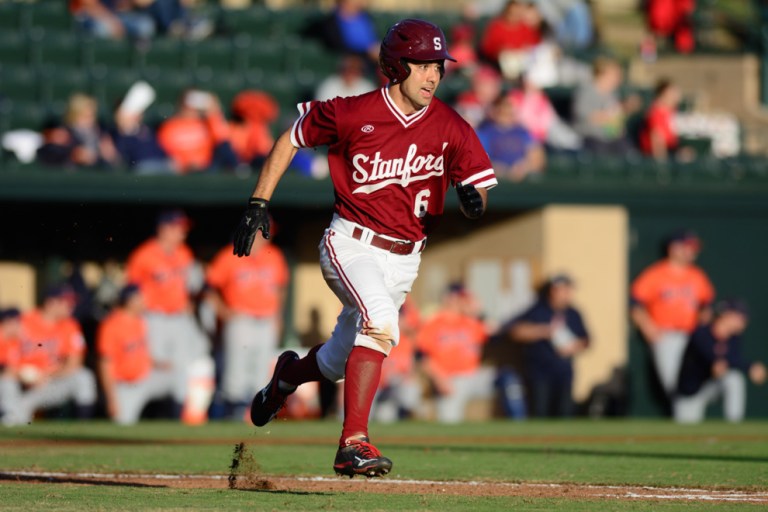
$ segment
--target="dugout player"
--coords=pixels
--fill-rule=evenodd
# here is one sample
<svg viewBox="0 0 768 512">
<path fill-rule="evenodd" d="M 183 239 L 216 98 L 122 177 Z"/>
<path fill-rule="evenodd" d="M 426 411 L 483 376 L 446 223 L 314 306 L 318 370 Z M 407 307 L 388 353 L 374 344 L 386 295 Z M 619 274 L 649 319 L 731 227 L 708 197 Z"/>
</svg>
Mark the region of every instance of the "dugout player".
<svg viewBox="0 0 768 512">
<path fill-rule="evenodd" d="M 0 310 L 0 418 L 4 423 L 5 415 L 18 400 L 20 391 L 18 383 L 18 370 L 20 354 L 21 314 L 17 308 L 12 307 Z"/>
<path fill-rule="evenodd" d="M 145 305 L 143 296 L 138 286 L 133 284 L 128 284 L 120 291 L 119 304 L 101 323 L 97 337 L 97 349 L 99 356 L 98 370 L 105 398 L 107 415 L 117 423 L 123 425 L 135 424 L 140 418 L 143 409 L 149 401 L 170 396 L 173 382 L 169 364 L 165 362 L 153 362 L 149 349 L 146 321 L 143 316 Z"/>
<path fill-rule="evenodd" d="M 206 281 L 211 289 L 210 296 L 223 323 L 224 365 L 222 388 L 224 398 L 233 411 L 232 416 L 237 418 L 242 416 L 260 385 L 268 379 L 273 360 L 273 355 L 279 343 L 284 305 L 289 275 L 288 267 L 282 251 L 268 240 L 261 237 L 255 241 L 250 256 L 243 258 L 235 257 L 232 244 L 225 247 L 215 256 L 206 272 Z"/>
<path fill-rule="evenodd" d="M 156 236 L 146 241 L 130 254 L 126 266 L 126 278 L 128 282 L 137 284 L 140 288 L 146 303 L 150 350 L 153 360 L 169 365 L 174 376 L 173 398 L 177 408 L 173 416 L 180 416 L 191 385 L 190 370 L 198 361 L 209 360 L 209 341 L 194 319 L 189 287 L 194 260 L 193 253 L 185 242 L 190 226 L 190 221 L 184 212 L 179 210 L 167 210 L 158 215 Z"/>
<path fill-rule="evenodd" d="M 11 407 L 3 421 L 8 424 L 25 424 L 31 422 L 36 409 L 56 407 L 73 400 L 76 406 L 76 413 L 79 418 L 90 418 L 96 399 L 96 383 L 92 372 L 83 365 L 86 346 L 79 324 L 72 316 L 76 300 L 74 292 L 69 286 L 59 285 L 47 290 L 41 307 L 23 314 L 21 318 L 21 325 L 18 366 L 18 374 L 23 390 L 15 406 Z"/>
<path fill-rule="evenodd" d="M 748 324 L 749 314 L 747 303 L 740 299 L 728 299 L 720 301 L 716 304 L 714 318 L 710 323 L 699 326 L 692 334 L 685 350 L 676 394 L 673 404 L 674 420 L 680 423 L 698 423 L 704 419 L 708 405 L 721 399 L 724 418 L 730 422 L 741 422 L 745 414 L 747 393 L 746 376 L 757 386 L 765 383 L 767 375 L 765 364 L 757 361 L 749 361 L 744 355 L 742 349 L 742 336 Z"/>
<path fill-rule="evenodd" d="M 702 246 L 698 236 L 690 230 L 678 230 L 668 237 L 666 247 L 666 258 L 648 267 L 636 278 L 631 287 L 631 318 L 650 347 L 658 379 L 669 398 L 676 392 L 680 366 L 689 336 L 699 324 L 708 320 L 711 304 L 715 294 L 713 286 L 704 272 L 694 264 Z"/>
<path fill-rule="evenodd" d="M 368 417 L 379 381 L 382 362 L 399 341 L 398 312 L 417 275 L 425 239 L 443 212 L 448 186 L 455 185 L 463 214 L 472 220 L 480 217 L 485 209 L 488 189 L 498 184 L 490 162 L 470 125 L 434 95 L 445 71 L 444 60 L 455 60 L 448 54 L 445 36 L 440 28 L 423 20 L 405 19 L 392 26 L 383 39 L 380 52 L 380 68 L 390 81 L 389 86 L 358 96 L 298 104 L 300 118 L 277 141 L 266 161 L 235 235 L 235 253 L 240 256 L 248 255 L 258 231 L 269 237 L 268 205 L 276 186 L 299 148 L 327 145 L 330 174 L 335 190 L 335 214 L 320 243 L 321 268 L 326 282 L 344 305 L 333 333 L 327 343 L 313 347 L 301 360 L 290 350 L 280 356 L 271 382 L 253 399 L 251 417 L 255 425 L 263 426 L 275 417 L 289 395 L 302 383 L 327 379 L 334 381 L 344 378 L 344 423 L 333 468 L 338 474 L 380 476 L 390 472 L 392 464 L 368 439 Z"/>
</svg>

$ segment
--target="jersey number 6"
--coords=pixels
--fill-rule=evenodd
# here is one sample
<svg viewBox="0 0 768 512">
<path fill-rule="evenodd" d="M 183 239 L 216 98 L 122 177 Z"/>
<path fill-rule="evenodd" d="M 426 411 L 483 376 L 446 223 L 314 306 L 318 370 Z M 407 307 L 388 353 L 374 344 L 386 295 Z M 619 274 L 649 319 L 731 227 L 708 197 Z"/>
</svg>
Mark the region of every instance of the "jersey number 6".
<svg viewBox="0 0 768 512">
<path fill-rule="evenodd" d="M 414 215 L 419 218 L 424 217 L 427 213 L 428 199 L 431 193 L 428 189 L 420 191 L 415 198 L 414 211 Z"/>
</svg>

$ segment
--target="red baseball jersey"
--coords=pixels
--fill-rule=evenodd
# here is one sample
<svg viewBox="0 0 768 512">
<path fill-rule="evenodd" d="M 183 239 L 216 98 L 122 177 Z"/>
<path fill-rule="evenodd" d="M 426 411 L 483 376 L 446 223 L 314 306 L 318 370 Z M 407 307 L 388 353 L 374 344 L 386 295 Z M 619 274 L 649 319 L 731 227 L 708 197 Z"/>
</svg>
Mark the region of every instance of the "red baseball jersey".
<svg viewBox="0 0 768 512">
<path fill-rule="evenodd" d="M 490 188 L 498 184 L 490 160 L 470 125 L 452 109 L 437 98 L 433 98 L 430 105 L 410 115 L 405 115 L 390 98 L 387 87 L 363 95 L 320 102 L 315 101 L 298 104 L 300 114 L 291 131 L 291 142 L 298 148 L 325 145 L 329 146 L 328 161 L 335 192 L 335 211 L 340 217 L 366 227 L 378 233 L 399 239 L 414 241 L 422 240 L 435 225 L 437 218 L 443 213 L 445 193 L 450 184 L 471 184 L 479 188 Z"/>
<path fill-rule="evenodd" d="M 193 262 L 193 253 L 186 245 L 181 245 L 171 253 L 165 252 L 154 238 L 143 243 L 129 256 L 126 268 L 127 280 L 140 286 L 149 311 L 171 314 L 183 312 L 189 304 L 189 293 L 187 287 L 187 277 Z"/>
<path fill-rule="evenodd" d="M 85 350 L 85 341 L 78 323 L 72 317 L 56 322 L 48 322 L 38 309 L 27 313 L 22 316 L 22 330 L 20 344 L 20 351 L 19 366 L 31 365 L 46 374 L 54 373 L 58 369 L 62 361 L 71 355 L 81 355 Z"/>
</svg>

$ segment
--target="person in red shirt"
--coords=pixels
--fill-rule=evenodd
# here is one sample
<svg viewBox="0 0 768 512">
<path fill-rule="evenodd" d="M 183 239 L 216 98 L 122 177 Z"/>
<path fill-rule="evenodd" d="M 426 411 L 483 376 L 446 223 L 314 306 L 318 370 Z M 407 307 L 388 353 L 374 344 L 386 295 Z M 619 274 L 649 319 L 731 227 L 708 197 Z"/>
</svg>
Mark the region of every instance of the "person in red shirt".
<svg viewBox="0 0 768 512">
<path fill-rule="evenodd" d="M 169 210 L 161 213 L 158 218 L 156 236 L 146 241 L 130 254 L 126 266 L 126 280 L 139 286 L 146 304 L 146 313 L 150 350 L 153 360 L 169 366 L 174 376 L 173 398 L 176 405 L 173 416 L 180 416 L 188 395 L 190 383 L 189 368 L 194 361 L 201 360 L 209 361 L 209 341 L 194 319 L 190 291 L 195 273 L 194 255 L 185 242 L 190 226 L 190 220 L 182 210 Z"/>
<path fill-rule="evenodd" d="M 167 363 L 153 361 L 149 351 L 148 337 L 146 321 L 143 316 L 145 306 L 143 297 L 138 286 L 129 283 L 120 291 L 119 304 L 100 324 L 97 337 L 97 351 L 99 356 L 98 371 L 105 397 L 107 414 L 118 424 L 127 425 L 136 423 L 139 419 L 143 409 L 149 401 L 169 396 L 172 390 L 172 375 Z"/>
<path fill-rule="evenodd" d="M 0 309 L 0 421 L 4 421 L 5 414 L 18 402 L 20 391 L 18 380 L 18 368 L 20 356 L 20 338 L 21 332 L 20 311 L 16 308 Z"/>
<path fill-rule="evenodd" d="M 211 291 L 209 296 L 224 324 L 223 338 L 224 348 L 224 368 L 222 380 L 223 397 L 232 409 L 232 417 L 240 419 L 263 382 L 269 379 L 274 353 L 279 343 L 282 326 L 282 318 L 289 275 L 288 267 L 282 251 L 266 239 L 260 238 L 255 242 L 250 256 L 241 259 L 234 255 L 232 243 L 220 250 L 207 269 L 206 281 Z"/>
<path fill-rule="evenodd" d="M 445 36 L 440 28 L 424 20 L 404 19 L 393 25 L 382 41 L 379 54 L 381 71 L 390 81 L 388 86 L 362 95 L 299 103 L 299 119 L 275 141 L 235 232 L 235 254 L 247 257 L 259 232 L 269 238 L 269 201 L 299 148 L 328 146 L 328 167 L 334 189 L 334 215 L 320 245 L 320 266 L 326 283 L 344 306 L 329 341 L 314 347 L 301 359 L 291 350 L 280 355 L 271 381 L 253 399 L 250 417 L 261 428 L 274 419 L 289 397 L 301 384 L 323 380 L 344 380 L 344 419 L 333 468 L 338 475 L 379 477 L 390 472 L 393 463 L 371 443 L 368 434 L 369 415 L 379 383 L 383 361 L 399 343 L 398 311 L 416 279 L 425 242 L 443 214 L 449 187 L 455 187 L 460 211 L 468 219 L 479 219 L 485 211 L 488 189 L 498 184 L 492 165 L 471 126 L 435 95 L 445 71 L 445 60 L 455 60 L 448 54 Z"/>
<path fill-rule="evenodd" d="M 176 114 L 162 123 L 158 130 L 158 143 L 173 161 L 176 171 L 181 174 L 236 167 L 238 162 L 230 143 L 230 128 L 222 113 L 218 99 L 212 93 L 196 90 L 187 90 L 182 94 Z"/>
<path fill-rule="evenodd" d="M 695 153 L 690 147 L 681 146 L 673 122 L 674 116 L 681 99 L 680 89 L 672 82 L 666 79 L 661 79 L 655 88 L 654 99 L 646 115 L 640 134 L 640 147 L 642 152 L 658 161 L 666 161 L 672 156 L 676 159 L 682 161 L 689 161 L 695 157 Z"/>
<path fill-rule="evenodd" d="M 536 7 L 526 2 L 515 0 L 509 0 L 498 16 L 489 23 L 482 37 L 480 45 L 481 52 L 485 58 L 494 63 L 498 63 L 502 53 L 506 51 L 526 51 L 541 42 L 542 36 L 535 16 L 531 16 L 531 10 L 535 11 Z"/>
<path fill-rule="evenodd" d="M 711 313 L 710 306 L 716 293 L 705 272 L 694 264 L 699 253 L 701 244 L 697 235 L 688 229 L 673 232 L 667 239 L 667 257 L 649 266 L 633 281 L 631 288 L 631 318 L 650 348 L 659 381 L 669 397 L 676 391 L 680 366 L 689 336 L 699 324 L 707 321 Z"/>
<path fill-rule="evenodd" d="M 437 420 L 444 423 L 455 423 L 464 420 L 467 403 L 474 398 L 488 398 L 492 395 L 495 369 L 481 367 L 482 350 L 488 338 L 485 326 L 477 317 L 474 299 L 461 284 L 452 284 L 445 294 L 441 308 L 421 328 L 417 338 L 417 349 L 424 355 L 423 368 L 431 381 L 437 397 Z"/>
<path fill-rule="evenodd" d="M 77 300 L 70 286 L 58 285 L 47 290 L 41 308 L 22 314 L 19 348 L 18 375 L 23 390 L 16 406 L 11 409 L 4 420 L 11 424 L 26 424 L 32 421 L 34 413 L 39 409 L 60 406 L 74 399 L 78 418 L 91 418 L 96 398 L 96 383 L 92 372 L 83 365 L 86 345 L 79 325 L 72 315 Z"/>
</svg>

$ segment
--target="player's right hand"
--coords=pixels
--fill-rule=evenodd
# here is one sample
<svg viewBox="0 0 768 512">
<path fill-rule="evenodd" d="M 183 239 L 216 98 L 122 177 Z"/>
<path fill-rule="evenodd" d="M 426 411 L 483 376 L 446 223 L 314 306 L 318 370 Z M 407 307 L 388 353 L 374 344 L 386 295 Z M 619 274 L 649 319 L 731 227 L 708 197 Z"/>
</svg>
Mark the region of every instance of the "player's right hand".
<svg viewBox="0 0 768 512">
<path fill-rule="evenodd" d="M 258 231 L 261 230 L 262 236 L 266 239 L 270 239 L 270 222 L 268 210 L 268 206 L 269 202 L 264 198 L 250 198 L 246 209 L 235 232 L 233 253 L 239 257 L 250 255 L 251 249 Z"/>
</svg>

